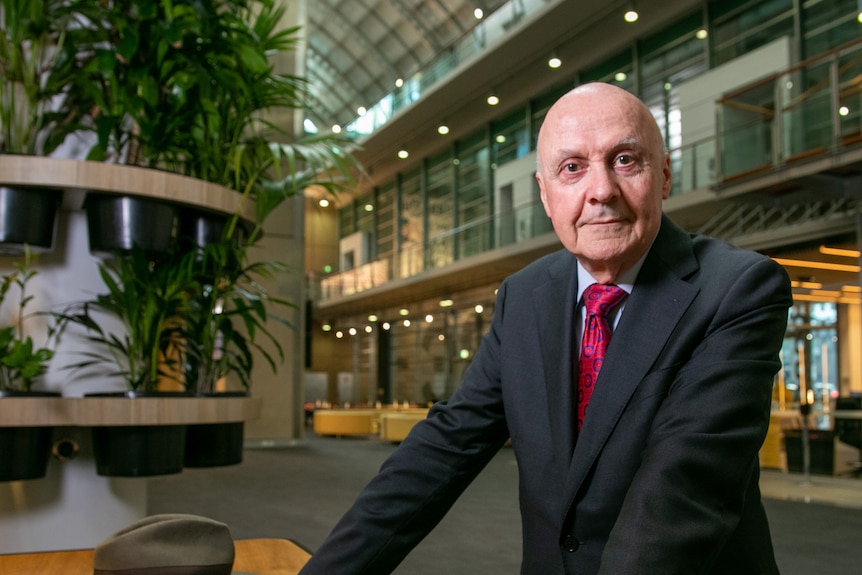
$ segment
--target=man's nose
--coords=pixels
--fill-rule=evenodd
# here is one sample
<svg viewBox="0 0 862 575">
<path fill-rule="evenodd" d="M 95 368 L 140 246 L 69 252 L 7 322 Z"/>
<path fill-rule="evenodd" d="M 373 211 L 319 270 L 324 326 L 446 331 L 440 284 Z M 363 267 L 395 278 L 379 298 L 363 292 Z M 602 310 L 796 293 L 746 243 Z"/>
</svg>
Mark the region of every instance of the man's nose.
<svg viewBox="0 0 862 575">
<path fill-rule="evenodd" d="M 611 167 L 603 164 L 593 164 L 589 170 L 589 180 L 587 188 L 587 200 L 602 203 L 606 203 L 615 197 L 618 193 L 618 189 L 616 179 L 616 175 Z"/>
</svg>

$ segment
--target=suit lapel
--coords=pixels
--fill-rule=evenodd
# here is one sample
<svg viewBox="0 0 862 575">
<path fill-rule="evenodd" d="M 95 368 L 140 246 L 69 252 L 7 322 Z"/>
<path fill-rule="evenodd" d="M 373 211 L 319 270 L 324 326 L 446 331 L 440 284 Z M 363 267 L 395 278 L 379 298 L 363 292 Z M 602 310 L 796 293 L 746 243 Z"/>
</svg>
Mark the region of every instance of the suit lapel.
<svg viewBox="0 0 862 575">
<path fill-rule="evenodd" d="M 548 415 L 551 429 L 552 450 L 556 453 L 571 455 L 574 441 L 573 428 L 572 354 L 573 344 L 572 336 L 577 278 L 577 270 L 574 257 L 567 252 L 561 252 L 561 257 L 549 269 L 549 281 L 535 288 L 533 295 L 533 303 L 540 325 L 545 326 L 539 333 L 547 398 Z"/>
<path fill-rule="evenodd" d="M 699 290 L 683 279 L 698 269 L 688 235 L 664 217 L 661 230 L 638 276 L 632 293 L 627 299 L 624 312 L 614 333 L 589 406 L 590 414 L 586 421 L 576 444 L 569 472 L 570 500 L 574 497 L 617 423 L 630 398 L 665 346 L 679 320 Z"/>
</svg>

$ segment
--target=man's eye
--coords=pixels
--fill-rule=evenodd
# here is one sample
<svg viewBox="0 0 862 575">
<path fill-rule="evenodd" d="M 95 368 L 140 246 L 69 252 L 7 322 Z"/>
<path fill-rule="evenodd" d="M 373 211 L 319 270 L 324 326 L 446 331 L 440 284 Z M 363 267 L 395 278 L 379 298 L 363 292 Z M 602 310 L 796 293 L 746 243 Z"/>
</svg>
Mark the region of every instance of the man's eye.
<svg viewBox="0 0 862 575">
<path fill-rule="evenodd" d="M 579 167 L 576 163 L 569 163 L 564 165 L 564 171 L 571 173 L 578 171 Z"/>
<path fill-rule="evenodd" d="M 616 163 L 620 165 L 628 165 L 634 163 L 634 158 L 630 155 L 626 154 L 622 154 L 617 156 Z"/>
</svg>

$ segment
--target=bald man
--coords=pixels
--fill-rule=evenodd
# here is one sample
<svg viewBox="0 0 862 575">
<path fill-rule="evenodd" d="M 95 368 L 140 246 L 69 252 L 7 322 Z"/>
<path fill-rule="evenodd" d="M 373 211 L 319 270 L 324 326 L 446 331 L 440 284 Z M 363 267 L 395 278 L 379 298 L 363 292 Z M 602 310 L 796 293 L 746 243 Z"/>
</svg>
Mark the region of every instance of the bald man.
<svg viewBox="0 0 862 575">
<path fill-rule="evenodd" d="M 523 541 L 522 573 L 534 575 L 778 574 L 766 517 L 760 501 L 758 452 L 767 431 L 773 382 L 792 298 L 787 273 L 770 259 L 709 237 L 687 234 L 661 213 L 671 187 L 670 160 L 651 112 L 634 96 L 609 84 L 583 84 L 562 97 L 548 112 L 538 138 L 536 174 L 544 207 L 564 248 L 538 260 L 504 280 L 499 289 L 493 322 L 454 396 L 436 405 L 385 463 L 301 573 L 350 575 L 390 573 L 439 520 L 509 437 L 518 462 Z M 606 297 L 604 292 L 617 294 L 595 309 L 583 301 Z"/>
</svg>

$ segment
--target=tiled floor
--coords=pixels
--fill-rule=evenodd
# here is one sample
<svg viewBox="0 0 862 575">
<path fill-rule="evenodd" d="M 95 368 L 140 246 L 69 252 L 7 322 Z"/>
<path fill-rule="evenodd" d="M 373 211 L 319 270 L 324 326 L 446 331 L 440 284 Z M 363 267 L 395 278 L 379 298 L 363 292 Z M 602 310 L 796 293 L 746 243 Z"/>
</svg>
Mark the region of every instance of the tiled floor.
<svg viewBox="0 0 862 575">
<path fill-rule="evenodd" d="M 228 523 L 235 538 L 288 537 L 314 551 L 395 446 L 373 438 L 322 438 L 310 433 L 302 443 L 292 448 L 246 450 L 242 465 L 208 469 L 189 469 L 180 474 L 152 478 L 148 483 L 148 513 L 186 512 L 207 516 Z M 810 476 L 764 468 L 761 473 L 761 488 L 782 575 L 858 575 L 862 557 L 862 479 L 814 475 Z M 512 449 L 503 449 L 465 492 L 434 531 L 400 565 L 395 575 L 476 575 L 518 573 L 521 557 L 521 531 L 517 489 L 517 467 Z"/>
<path fill-rule="evenodd" d="M 862 509 L 862 478 L 840 477 L 834 477 L 822 475 L 811 475 L 807 477 L 800 473 L 787 473 L 779 470 L 765 469 L 761 471 L 760 485 L 763 496 L 778 499 L 811 503 L 831 504 L 847 508 Z"/>
</svg>

